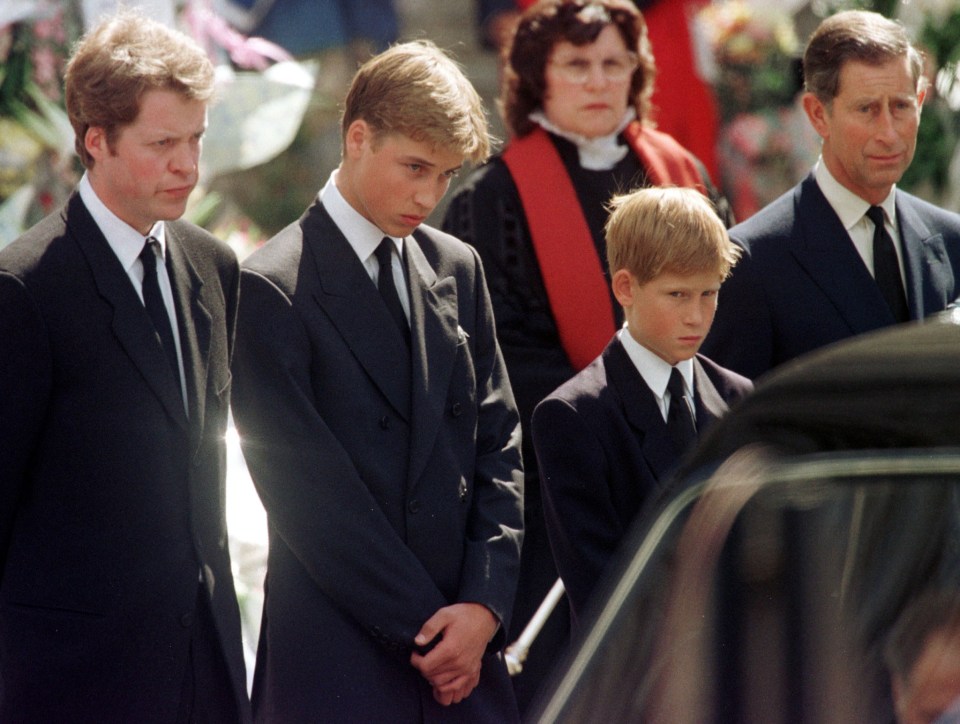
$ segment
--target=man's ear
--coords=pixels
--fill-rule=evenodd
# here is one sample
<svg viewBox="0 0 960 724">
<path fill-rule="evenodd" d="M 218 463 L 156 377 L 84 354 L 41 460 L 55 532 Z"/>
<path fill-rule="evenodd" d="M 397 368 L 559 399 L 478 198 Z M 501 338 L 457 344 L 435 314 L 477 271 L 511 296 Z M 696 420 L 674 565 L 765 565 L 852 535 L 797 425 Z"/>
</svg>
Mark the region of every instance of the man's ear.
<svg viewBox="0 0 960 724">
<path fill-rule="evenodd" d="M 90 126 L 86 131 L 84 138 L 84 145 L 87 151 L 95 160 L 99 160 L 109 153 L 106 132 L 104 128 L 96 126 Z"/>
<path fill-rule="evenodd" d="M 821 138 L 826 139 L 829 135 L 828 110 L 823 102 L 813 93 L 809 92 L 805 92 L 802 97 L 802 105 L 811 124 Z"/>
<path fill-rule="evenodd" d="M 626 269 L 619 269 L 613 275 L 611 281 L 612 290 L 616 299 L 620 305 L 625 307 L 633 304 L 633 286 L 634 276 Z"/>
<path fill-rule="evenodd" d="M 350 158 L 358 158 L 362 152 L 365 144 L 369 145 L 372 141 L 373 135 L 372 129 L 367 122 L 362 119 L 356 119 L 347 128 L 344 138 L 344 155 Z"/>
</svg>

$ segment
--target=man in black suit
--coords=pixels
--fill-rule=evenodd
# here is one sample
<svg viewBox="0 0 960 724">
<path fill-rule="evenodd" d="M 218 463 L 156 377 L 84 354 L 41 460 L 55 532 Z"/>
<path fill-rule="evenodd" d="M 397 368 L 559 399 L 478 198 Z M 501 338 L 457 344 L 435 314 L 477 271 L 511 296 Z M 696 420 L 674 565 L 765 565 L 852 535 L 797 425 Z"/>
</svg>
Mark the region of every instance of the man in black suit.
<svg viewBox="0 0 960 724">
<path fill-rule="evenodd" d="M 532 416 L 533 439 L 541 472 L 547 530 L 558 571 L 569 597 L 572 625 L 580 624 L 593 594 L 639 511 L 662 490 L 671 472 L 696 437 L 753 387 L 750 381 L 697 354 L 714 316 L 721 284 L 741 251 L 728 239 L 724 226 L 707 199 L 690 188 L 646 188 L 614 199 L 606 230 L 607 251 L 614 295 L 622 306 L 626 322 L 597 359 L 539 403 Z"/>
<path fill-rule="evenodd" d="M 391 48 L 360 67 L 344 103 L 342 162 L 306 213 L 243 263 L 233 405 L 247 463 L 267 512 L 270 541 L 265 604 L 253 691 L 255 718 L 260 721 L 510 722 L 519 718 L 501 652 L 518 573 L 522 515 L 519 420 L 497 341 L 483 271 L 475 251 L 453 237 L 422 225 L 465 158 L 481 160 L 489 147 L 481 99 L 454 63 L 430 43 L 408 43 Z"/>
<path fill-rule="evenodd" d="M 66 104 L 86 173 L 66 205 L 0 252 L 0 718 L 4 722 L 233 722 L 249 720 L 237 601 L 232 581 L 224 511 L 226 421 L 239 272 L 233 252 L 199 228 L 179 220 L 195 182 L 214 70 L 202 50 L 185 36 L 138 15 L 124 14 L 106 20 L 80 42 L 66 72 Z"/>
<path fill-rule="evenodd" d="M 895 188 L 913 158 L 923 97 L 922 59 L 899 24 L 869 11 L 846 11 L 825 19 L 810 38 L 803 60 L 806 92 L 802 100 L 808 117 L 822 139 L 822 156 L 811 174 L 795 188 L 729 232 L 746 252 L 727 283 L 712 331 L 702 349 L 714 360 L 752 378 L 798 355 L 845 338 L 899 322 L 923 319 L 957 299 L 960 274 L 960 218 Z"/>
</svg>

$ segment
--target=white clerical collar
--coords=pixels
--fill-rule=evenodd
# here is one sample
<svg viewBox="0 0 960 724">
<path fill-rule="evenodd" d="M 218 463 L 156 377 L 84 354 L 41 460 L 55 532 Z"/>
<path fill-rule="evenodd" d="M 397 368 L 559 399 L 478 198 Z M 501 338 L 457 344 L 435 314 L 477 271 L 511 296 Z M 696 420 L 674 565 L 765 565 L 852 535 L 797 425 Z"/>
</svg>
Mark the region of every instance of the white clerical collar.
<svg viewBox="0 0 960 724">
<path fill-rule="evenodd" d="M 580 165 L 584 168 L 590 170 L 610 170 L 628 154 L 629 148 L 619 142 L 619 135 L 636 116 L 636 110 L 632 107 L 628 107 L 624 117 L 613 133 L 605 136 L 590 138 L 562 130 L 549 121 L 541 110 L 535 111 L 529 115 L 529 119 L 541 126 L 544 130 L 568 140 L 577 146 L 579 154 Z"/>
<path fill-rule="evenodd" d="M 658 398 L 662 401 L 666 392 L 672 368 L 666 361 L 636 341 L 630 333 L 628 328 L 625 324 L 617 333 L 620 341 L 631 360 L 646 383 Z M 677 362 L 676 368 L 681 372 L 686 387 L 692 398 L 694 391 L 693 358 Z"/>
<path fill-rule="evenodd" d="M 78 191 L 81 199 L 123 267 L 128 272 L 137 260 L 144 246 L 145 236 L 122 220 L 103 203 L 94 190 L 87 174 L 85 172 L 78 185 Z M 165 226 L 163 221 L 157 221 L 148 235 L 157 238 L 165 259 Z"/>
<path fill-rule="evenodd" d="M 818 186 L 848 232 L 863 219 L 864 215 L 871 204 L 841 184 L 828 169 L 821 156 L 814 167 L 814 176 Z M 885 199 L 878 205 L 883 208 L 890 223 L 896 228 L 895 203 L 896 186 L 894 185 Z"/>
<path fill-rule="evenodd" d="M 319 197 L 322 204 L 362 262 L 366 262 L 375 251 L 384 237 L 388 236 L 394 241 L 401 259 L 403 251 L 403 238 L 393 237 L 385 233 L 358 212 L 343 196 L 336 184 L 338 170 L 335 169 L 320 192 Z"/>
</svg>

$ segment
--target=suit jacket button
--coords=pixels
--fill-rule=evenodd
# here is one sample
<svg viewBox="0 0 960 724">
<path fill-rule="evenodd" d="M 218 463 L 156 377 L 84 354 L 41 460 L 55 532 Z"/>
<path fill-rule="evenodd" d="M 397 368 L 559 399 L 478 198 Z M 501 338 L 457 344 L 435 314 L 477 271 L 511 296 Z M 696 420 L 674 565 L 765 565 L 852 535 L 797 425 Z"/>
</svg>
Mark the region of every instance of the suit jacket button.
<svg viewBox="0 0 960 724">
<path fill-rule="evenodd" d="M 189 612 L 183 614 L 180 618 L 181 625 L 185 628 L 191 628 L 193 621 L 193 612 Z"/>
<path fill-rule="evenodd" d="M 420 509 L 420 504 L 418 500 L 411 500 L 408 504 L 408 509 L 411 514 L 416 514 Z"/>
<path fill-rule="evenodd" d="M 390 421 L 388 416 L 382 416 L 379 420 L 379 425 L 381 429 L 385 430 L 389 429 L 390 425 Z"/>
<path fill-rule="evenodd" d="M 463 410 L 463 406 L 460 402 L 456 402 L 452 405 L 451 412 L 454 417 L 458 417 L 462 414 Z"/>
</svg>

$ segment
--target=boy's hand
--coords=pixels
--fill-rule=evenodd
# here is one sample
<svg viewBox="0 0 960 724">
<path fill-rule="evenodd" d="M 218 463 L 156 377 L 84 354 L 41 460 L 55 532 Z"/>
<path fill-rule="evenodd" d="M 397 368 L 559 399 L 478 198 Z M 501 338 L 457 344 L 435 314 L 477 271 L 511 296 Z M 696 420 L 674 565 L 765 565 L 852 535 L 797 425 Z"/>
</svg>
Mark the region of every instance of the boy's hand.
<svg viewBox="0 0 960 724">
<path fill-rule="evenodd" d="M 488 643 L 496 632 L 499 624 L 489 609 L 478 603 L 459 603 L 439 609 L 423 626 L 413 642 L 419 646 L 425 646 L 440 635 L 442 639 L 426 655 L 412 654 L 411 663 L 432 686 L 435 700 L 445 706 L 459 702 L 466 698 L 478 684 L 482 659 Z"/>
</svg>

